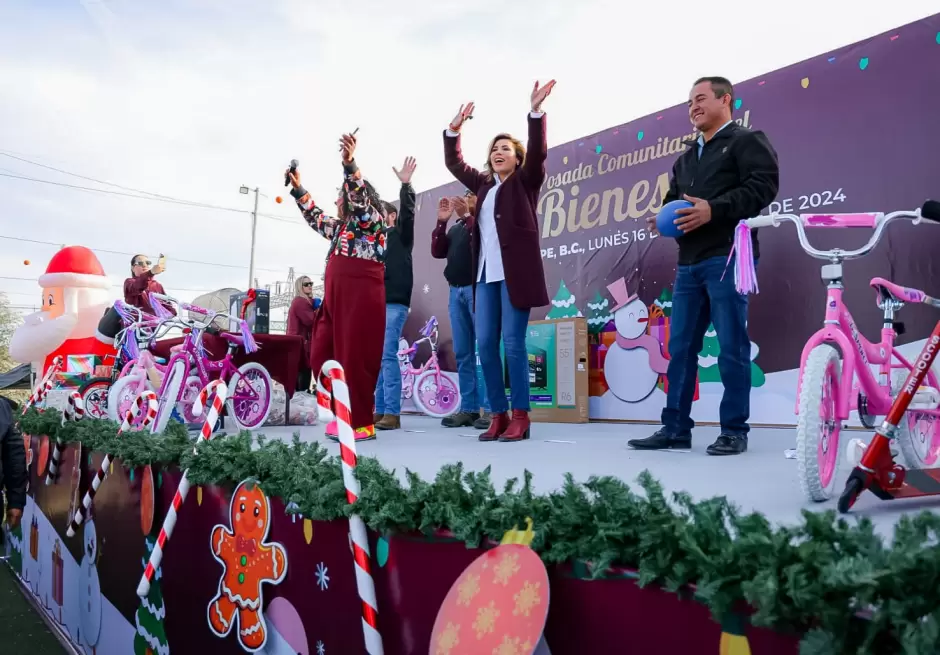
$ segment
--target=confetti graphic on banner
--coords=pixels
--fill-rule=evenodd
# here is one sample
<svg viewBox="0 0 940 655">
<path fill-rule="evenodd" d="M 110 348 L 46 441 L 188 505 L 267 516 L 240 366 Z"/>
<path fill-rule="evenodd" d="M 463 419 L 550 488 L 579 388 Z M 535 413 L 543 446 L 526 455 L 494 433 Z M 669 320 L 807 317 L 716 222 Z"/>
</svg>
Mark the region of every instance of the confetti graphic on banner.
<svg viewBox="0 0 940 655">
<path fill-rule="evenodd" d="M 936 37 L 935 39 L 937 44 L 940 44 L 940 32 L 937 32 Z"/>
<path fill-rule="evenodd" d="M 598 155 L 599 154 L 602 152 L 602 148 L 603 149 L 601 144 L 599 144 L 595 147 L 595 151 Z"/>
<path fill-rule="evenodd" d="M 761 82 L 758 82 L 758 86 L 762 86 L 767 82 L 763 81 L 759 81 Z"/>
<path fill-rule="evenodd" d="M 568 157 L 566 156 L 564 156 L 563 159 L 563 164 L 567 165 L 568 161 Z"/>
<path fill-rule="evenodd" d="M 584 143 L 583 142 L 579 142 L 578 145 L 580 147 L 584 145 Z"/>
<path fill-rule="evenodd" d="M 827 62 L 832 63 L 836 61 L 836 57 L 833 56 L 833 57 L 828 58 Z"/>
<path fill-rule="evenodd" d="M 619 133 L 619 129 L 614 129 L 612 133 L 614 135 L 620 134 Z"/>
<path fill-rule="evenodd" d="M 734 108 L 736 109 L 740 109 L 743 103 L 742 99 L 741 98 L 737 98 L 736 100 L 735 98 Z"/>
<path fill-rule="evenodd" d="M 890 37 L 890 41 L 892 41 L 892 42 L 898 39 L 899 37 L 899 35 L 894 35 Z"/>
<path fill-rule="evenodd" d="M 643 132 L 642 130 L 637 133 L 637 139 L 640 141 L 642 141 L 644 137 L 644 130 Z"/>
<path fill-rule="evenodd" d="M 859 69 L 864 71 L 868 67 L 869 63 L 869 59 L 868 57 L 864 57 L 859 60 Z"/>
<path fill-rule="evenodd" d="M 807 89 L 810 83 L 810 80 L 807 76 L 801 80 L 801 84 L 802 88 Z"/>
</svg>

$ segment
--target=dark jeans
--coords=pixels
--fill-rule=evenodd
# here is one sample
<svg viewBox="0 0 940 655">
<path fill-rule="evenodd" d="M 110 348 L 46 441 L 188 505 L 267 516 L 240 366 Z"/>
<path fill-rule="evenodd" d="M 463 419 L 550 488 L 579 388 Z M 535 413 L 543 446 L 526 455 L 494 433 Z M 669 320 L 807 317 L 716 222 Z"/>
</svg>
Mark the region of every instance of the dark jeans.
<svg viewBox="0 0 940 655">
<path fill-rule="evenodd" d="M 456 287 L 451 286 L 449 297 L 449 312 L 453 341 L 453 346 L 458 372 L 459 389 L 461 396 L 461 412 L 478 414 L 481 406 L 488 412 L 489 405 L 484 389 L 477 389 L 476 356 L 476 335 L 474 325 L 473 296 L 473 286 Z"/>
<path fill-rule="evenodd" d="M 725 273 L 727 257 L 713 257 L 696 264 L 678 267 L 673 292 L 670 326 L 667 404 L 661 418 L 664 427 L 673 434 L 687 436 L 695 424 L 690 415 L 698 366 L 698 356 L 702 349 L 704 336 L 710 323 L 714 325 L 719 345 L 718 366 L 724 390 L 719 413 L 722 434 L 747 436 L 751 385 L 750 342 L 746 328 L 748 299 L 734 288 L 733 258 Z"/>
</svg>

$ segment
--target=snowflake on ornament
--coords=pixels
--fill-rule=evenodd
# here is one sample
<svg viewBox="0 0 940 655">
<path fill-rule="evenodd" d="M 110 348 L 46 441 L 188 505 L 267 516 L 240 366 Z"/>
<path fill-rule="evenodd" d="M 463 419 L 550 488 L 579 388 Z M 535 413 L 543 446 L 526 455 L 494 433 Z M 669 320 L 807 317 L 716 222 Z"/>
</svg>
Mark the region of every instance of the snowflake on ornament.
<svg viewBox="0 0 940 655">
<path fill-rule="evenodd" d="M 315 573 L 317 584 L 322 591 L 328 589 L 330 578 L 328 574 L 328 569 L 322 562 L 317 565 Z"/>
<path fill-rule="evenodd" d="M 325 655 L 326 651 L 324 643 L 320 640 L 319 639 L 316 643 L 316 647 L 317 655 Z"/>
</svg>

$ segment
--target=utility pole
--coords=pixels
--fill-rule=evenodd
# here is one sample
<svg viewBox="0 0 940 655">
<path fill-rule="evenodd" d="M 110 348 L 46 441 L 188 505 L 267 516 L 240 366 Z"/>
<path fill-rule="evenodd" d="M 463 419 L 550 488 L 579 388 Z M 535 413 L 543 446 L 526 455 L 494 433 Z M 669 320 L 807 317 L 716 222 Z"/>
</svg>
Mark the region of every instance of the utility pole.
<svg viewBox="0 0 940 655">
<path fill-rule="evenodd" d="M 255 273 L 255 254 L 256 240 L 257 218 L 260 189 L 257 187 L 253 190 L 255 195 L 251 221 L 251 243 L 250 254 L 249 277 L 248 290 L 256 286 Z M 243 194 L 248 194 L 250 190 L 247 186 L 242 186 L 239 191 Z"/>
</svg>

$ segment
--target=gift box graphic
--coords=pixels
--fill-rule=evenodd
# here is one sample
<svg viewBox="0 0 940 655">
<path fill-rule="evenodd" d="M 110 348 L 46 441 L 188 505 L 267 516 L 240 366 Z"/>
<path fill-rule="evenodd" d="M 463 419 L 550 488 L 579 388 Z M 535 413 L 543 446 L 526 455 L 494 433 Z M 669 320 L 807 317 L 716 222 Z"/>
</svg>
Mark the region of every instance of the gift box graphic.
<svg viewBox="0 0 940 655">
<path fill-rule="evenodd" d="M 80 387 L 92 377 L 92 375 L 87 373 L 57 372 L 55 378 L 55 384 L 58 389 L 76 389 Z"/>
<path fill-rule="evenodd" d="M 670 331 L 670 317 L 665 315 L 661 308 L 654 304 L 649 307 L 648 333 L 656 338 L 660 344 L 662 352 L 666 360 L 670 359 L 668 347 Z M 665 393 L 668 393 L 668 379 L 666 375 L 660 375 L 657 387 Z M 696 375 L 694 396 L 693 397 L 693 402 L 699 400 L 699 383 L 698 376 Z"/>
<path fill-rule="evenodd" d="M 97 366 L 103 365 L 100 357 L 93 355 L 68 355 L 66 358 L 66 364 L 65 371 L 68 373 L 79 373 L 89 375 L 93 375 Z"/>
<path fill-rule="evenodd" d="M 53 573 L 52 586 L 52 596 L 55 603 L 61 606 L 63 603 L 63 560 L 61 556 L 61 544 L 57 539 L 52 555 L 52 569 Z"/>
</svg>

